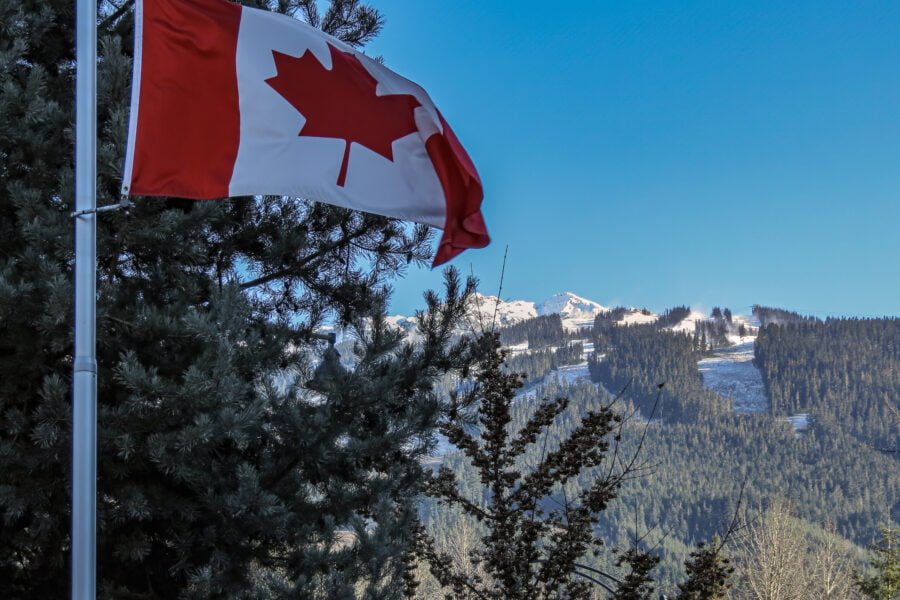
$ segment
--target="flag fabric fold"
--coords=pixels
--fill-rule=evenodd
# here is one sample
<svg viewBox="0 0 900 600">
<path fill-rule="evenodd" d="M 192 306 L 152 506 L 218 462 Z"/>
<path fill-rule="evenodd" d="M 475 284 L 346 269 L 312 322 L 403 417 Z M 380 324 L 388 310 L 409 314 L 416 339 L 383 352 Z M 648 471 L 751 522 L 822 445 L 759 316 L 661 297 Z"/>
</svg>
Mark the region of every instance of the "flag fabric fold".
<svg viewBox="0 0 900 600">
<path fill-rule="evenodd" d="M 433 264 L 444 263 L 466 249 L 484 247 L 490 242 L 480 208 L 484 191 L 473 162 L 424 89 L 338 40 L 294 18 L 219 0 L 137 0 L 134 69 L 130 122 L 122 191 L 126 195 L 182 197 L 201 200 L 250 195 L 280 195 L 300 197 L 429 225 L 444 230 Z"/>
</svg>

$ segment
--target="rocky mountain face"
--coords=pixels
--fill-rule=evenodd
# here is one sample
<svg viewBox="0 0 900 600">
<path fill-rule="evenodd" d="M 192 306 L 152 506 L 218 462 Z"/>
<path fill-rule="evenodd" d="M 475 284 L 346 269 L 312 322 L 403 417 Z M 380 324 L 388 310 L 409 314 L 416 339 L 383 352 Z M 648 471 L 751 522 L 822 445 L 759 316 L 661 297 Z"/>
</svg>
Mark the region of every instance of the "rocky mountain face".
<svg viewBox="0 0 900 600">
<path fill-rule="evenodd" d="M 476 332 L 480 328 L 489 329 L 491 325 L 495 327 L 504 327 L 539 316 L 559 314 L 566 329 L 576 329 L 592 326 L 596 316 L 609 313 L 613 309 L 570 292 L 561 292 L 539 302 L 524 300 L 505 300 L 496 296 L 477 294 L 473 300 L 470 312 L 469 322 L 466 327 Z M 615 309 L 622 314 L 616 315 L 623 324 L 630 324 L 654 322 L 659 316 L 645 309 L 627 308 L 627 309 Z M 415 326 L 415 318 L 396 314 L 388 319 L 404 331 L 411 332 Z"/>
</svg>

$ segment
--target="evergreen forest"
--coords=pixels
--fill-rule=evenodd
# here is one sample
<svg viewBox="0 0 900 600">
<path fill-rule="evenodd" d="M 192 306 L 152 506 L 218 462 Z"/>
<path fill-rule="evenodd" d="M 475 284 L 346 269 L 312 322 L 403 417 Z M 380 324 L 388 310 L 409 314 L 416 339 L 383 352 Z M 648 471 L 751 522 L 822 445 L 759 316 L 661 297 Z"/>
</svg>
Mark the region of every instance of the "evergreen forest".
<svg viewBox="0 0 900 600">
<path fill-rule="evenodd" d="M 592 328 L 580 330 L 577 343 L 558 335 L 555 346 L 541 345 L 530 351 L 517 350 L 507 358 L 507 368 L 524 373 L 526 388 L 512 408 L 512 430 L 525 425 L 541 398 L 568 397 L 570 405 L 548 430 L 546 446 L 537 447 L 523 462 L 538 463 L 541 453 L 564 438 L 584 413 L 615 398 L 623 419 L 623 454 L 641 444 L 642 472 L 623 484 L 619 496 L 605 511 L 598 527 L 610 548 L 650 547 L 662 558 L 655 571 L 660 590 L 674 598 L 684 574 L 684 563 L 695 546 L 726 532 L 736 515 L 747 527 L 775 512 L 789 514 L 791 526 L 804 536 L 804 557 L 809 562 L 818 546 L 840 547 L 850 563 L 858 566 L 865 549 L 877 541 L 883 528 L 895 526 L 900 513 L 900 467 L 896 450 L 898 435 L 897 399 L 900 395 L 900 319 L 773 319 L 758 332 L 754 363 L 762 375 L 770 405 L 764 412 L 735 413 L 731 399 L 705 388 L 697 362 L 713 351 L 700 345 L 701 327 L 693 334 L 669 331 L 670 318 L 654 324 L 624 326 L 601 314 Z M 570 379 L 550 358 L 561 349 L 592 344 L 593 352 L 586 357 L 589 378 Z M 425 507 L 425 519 L 439 538 L 462 526 L 465 517 L 430 501 Z M 450 451 L 443 462 L 457 474 L 470 498 L 487 498 L 463 455 Z M 601 474 L 590 471 L 557 490 L 556 501 L 575 496 Z M 732 595 L 747 594 L 747 578 L 737 573 Z M 615 562 L 608 557 L 592 563 L 595 568 L 616 573 Z M 516 339 L 526 339 L 531 320 L 516 325 Z M 786 417 L 803 413 L 805 426 L 797 429 Z M 741 543 L 730 543 L 732 556 L 741 557 Z M 680 307 L 666 313 L 684 317 L 686 310 Z M 726 319 L 721 311 L 706 324 Z M 544 322 L 535 322 L 535 333 L 545 330 Z M 849 587 L 842 594 L 828 597 L 852 597 Z"/>
</svg>

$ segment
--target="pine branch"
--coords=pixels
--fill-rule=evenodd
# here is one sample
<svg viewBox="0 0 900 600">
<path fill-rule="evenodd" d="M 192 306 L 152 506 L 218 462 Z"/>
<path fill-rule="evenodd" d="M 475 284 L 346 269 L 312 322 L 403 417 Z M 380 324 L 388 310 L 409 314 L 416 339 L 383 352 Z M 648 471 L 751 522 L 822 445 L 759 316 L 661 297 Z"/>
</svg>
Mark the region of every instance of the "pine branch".
<svg viewBox="0 0 900 600">
<path fill-rule="evenodd" d="M 354 240 L 358 239 L 372 232 L 375 228 L 375 224 L 369 224 L 360 229 L 337 240 L 321 248 L 317 251 L 303 258 L 302 262 L 276 271 L 241 284 L 240 288 L 244 290 L 263 285 L 272 281 L 299 274 L 303 270 L 311 267 L 313 262 L 346 247 L 350 243 Z"/>
<path fill-rule="evenodd" d="M 116 21 L 124 15 L 127 11 L 133 7 L 135 0 L 126 0 L 123 4 L 117 7 L 116 10 L 97 25 L 98 31 L 102 31 L 107 29 Z"/>
</svg>

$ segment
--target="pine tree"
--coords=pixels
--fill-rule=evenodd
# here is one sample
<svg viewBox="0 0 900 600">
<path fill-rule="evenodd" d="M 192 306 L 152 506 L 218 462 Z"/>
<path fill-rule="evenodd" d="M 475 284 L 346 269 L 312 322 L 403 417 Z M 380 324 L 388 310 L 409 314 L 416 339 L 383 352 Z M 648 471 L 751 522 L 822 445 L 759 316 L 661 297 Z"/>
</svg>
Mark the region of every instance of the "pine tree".
<svg viewBox="0 0 900 600">
<path fill-rule="evenodd" d="M 440 430 L 470 460 L 480 485 L 473 490 L 451 469 L 443 465 L 426 488 L 432 497 L 463 512 L 454 530 L 481 528 L 481 542 L 453 543 L 454 548 L 439 547 L 432 535 L 422 527 L 418 539 L 418 552 L 449 600 L 480 598 L 488 600 L 561 599 L 593 598 L 598 590 L 618 600 L 650 600 L 655 590 L 654 571 L 661 557 L 642 548 L 640 539 L 633 539 L 628 548 L 610 554 L 604 564 L 615 564 L 617 574 L 607 573 L 595 559 L 602 557 L 601 519 L 605 527 L 610 527 L 610 513 L 622 483 L 637 476 L 645 464 L 638 461 L 647 428 L 631 452 L 619 447 L 624 424 L 609 402 L 593 402 L 580 418 L 570 421 L 568 433 L 560 436 L 550 432 L 559 419 L 572 420 L 567 397 L 543 401 L 517 423 L 513 407 L 522 376 L 502 370 L 506 352 L 499 348 L 499 336 L 487 333 L 476 342 L 477 360 L 473 368 L 474 381 L 461 387 Z M 680 586 L 684 600 L 723 598 L 732 570 L 721 553 L 724 543 L 716 539 L 712 545 L 700 544 L 686 564 L 688 577 Z M 474 419 L 466 413 L 474 408 Z M 409 587 L 410 598 L 416 588 Z"/>
<path fill-rule="evenodd" d="M 882 536 L 872 548 L 871 553 L 870 565 L 874 573 L 867 575 L 857 574 L 856 579 L 856 584 L 861 593 L 874 600 L 895 600 L 900 597 L 900 538 L 893 529 L 885 528 L 882 532 Z"/>
<path fill-rule="evenodd" d="M 735 570 L 730 565 L 730 560 L 721 554 L 722 546 L 718 539 L 714 538 L 711 544 L 700 542 L 685 563 L 687 580 L 679 586 L 678 600 L 716 600 L 724 598 L 730 586 L 729 579 Z"/>
<path fill-rule="evenodd" d="M 624 582 L 583 564 L 583 557 L 603 544 L 594 531 L 601 513 L 615 497 L 620 484 L 636 470 L 634 460 L 614 465 L 573 499 L 559 492 L 568 481 L 610 459 L 611 444 L 617 444 L 620 419 L 607 404 L 588 412 L 564 440 L 542 453 L 541 461 L 533 469 L 522 469 L 521 460 L 527 449 L 546 440 L 546 429 L 568 408 L 567 398 L 545 401 L 520 430 L 510 431 L 512 403 L 517 389 L 521 386 L 521 375 L 502 372 L 506 352 L 500 349 L 499 336 L 488 332 L 477 343 L 479 350 L 473 386 L 455 397 L 458 410 L 451 410 L 441 429 L 451 443 L 460 449 L 472 462 L 485 489 L 485 502 L 464 496 L 454 473 L 443 466 L 428 485 L 429 494 L 452 506 L 457 506 L 487 529 L 481 543 L 467 558 L 485 574 L 457 569 L 449 558 L 436 551 L 432 540 L 424 531 L 420 533 L 419 551 L 439 583 L 447 589 L 446 598 L 457 599 L 472 597 L 501 600 L 518 600 L 544 598 L 591 598 L 592 582 L 614 591 L 616 583 L 621 583 L 621 598 L 635 597 L 625 590 L 652 590 L 648 573 L 659 559 L 635 548 L 619 557 L 619 566 L 628 566 L 632 574 Z M 478 436 L 470 431 L 461 417 L 463 409 L 477 405 Z"/>
<path fill-rule="evenodd" d="M 431 256 L 427 229 L 298 199 L 265 197 L 201 203 L 170 199 L 138 199 L 130 213 L 107 214 L 98 220 L 99 506 L 98 584 L 101 596 L 123 598 L 173 598 L 352 597 L 356 583 L 364 581 L 372 598 L 394 595 L 401 584 L 402 549 L 413 533 L 411 501 L 422 475 L 416 459 L 426 451 L 441 406 L 433 385 L 443 373 L 466 365 L 466 355 L 448 341 L 471 290 L 451 272 L 445 300 L 430 294 L 419 347 L 405 346 L 383 321 L 387 283 L 411 264 L 422 264 Z M 60 0 L 39 3 L 0 1 L 0 596 L 15 598 L 66 597 L 69 578 L 73 221 L 73 3 Z M 116 202 L 126 135 L 133 29 L 131 5 L 101 4 L 98 88 L 98 205 Z M 358 47 L 376 35 L 384 22 L 377 12 L 355 0 L 334 0 L 321 15 L 315 2 L 274 3 Z M 358 332 L 356 366 L 343 366 L 331 352 L 316 366 L 326 345 L 313 334 L 329 321 Z"/>
<path fill-rule="evenodd" d="M 653 596 L 655 585 L 651 574 L 653 570 L 659 563 L 659 557 L 632 547 L 618 557 L 616 564 L 620 567 L 627 566 L 629 571 L 619 583 L 612 596 L 616 600 L 650 600 Z"/>
</svg>

